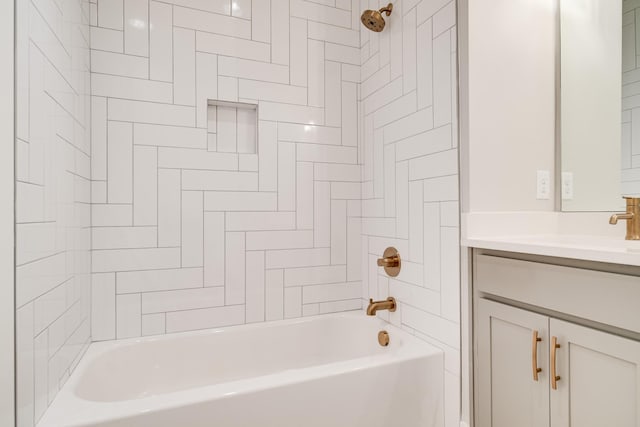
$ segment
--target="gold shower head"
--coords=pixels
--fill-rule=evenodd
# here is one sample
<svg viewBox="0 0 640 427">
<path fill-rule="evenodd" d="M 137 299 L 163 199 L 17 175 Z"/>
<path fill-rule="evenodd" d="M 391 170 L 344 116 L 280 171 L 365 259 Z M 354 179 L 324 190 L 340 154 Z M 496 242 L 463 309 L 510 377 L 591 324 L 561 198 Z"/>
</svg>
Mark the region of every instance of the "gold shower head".
<svg viewBox="0 0 640 427">
<path fill-rule="evenodd" d="M 382 8 L 378 11 L 374 10 L 365 10 L 361 16 L 361 20 L 364 26 L 371 30 L 375 32 L 380 32 L 384 29 L 385 25 L 385 21 L 381 13 L 386 13 L 386 16 L 390 16 L 393 9 L 392 3 L 389 3 L 386 7 Z"/>
</svg>

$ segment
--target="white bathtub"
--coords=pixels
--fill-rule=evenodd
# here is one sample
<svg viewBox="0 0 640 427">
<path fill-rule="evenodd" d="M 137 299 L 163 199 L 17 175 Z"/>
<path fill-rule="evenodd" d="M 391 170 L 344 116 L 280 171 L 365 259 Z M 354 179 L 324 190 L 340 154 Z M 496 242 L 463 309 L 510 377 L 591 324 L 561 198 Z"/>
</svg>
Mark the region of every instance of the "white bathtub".
<svg viewBox="0 0 640 427">
<path fill-rule="evenodd" d="M 137 339 L 92 344 L 84 357 L 38 425 L 42 427 L 85 426 L 120 427 L 361 427 L 441 427 L 443 423 L 443 356 L 441 351 L 392 326 L 361 312 L 347 313 Z M 384 348 L 378 344 L 377 335 L 382 328 L 389 332 L 390 345 Z"/>
</svg>

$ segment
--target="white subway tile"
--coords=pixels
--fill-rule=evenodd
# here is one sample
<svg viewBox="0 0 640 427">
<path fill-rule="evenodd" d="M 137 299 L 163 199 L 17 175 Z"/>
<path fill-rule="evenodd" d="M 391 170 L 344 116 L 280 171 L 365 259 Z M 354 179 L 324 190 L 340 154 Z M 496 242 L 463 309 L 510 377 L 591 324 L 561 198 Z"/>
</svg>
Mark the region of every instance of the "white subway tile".
<svg viewBox="0 0 640 427">
<path fill-rule="evenodd" d="M 451 51 L 450 32 L 447 31 L 433 40 L 433 85 L 434 125 L 437 127 L 451 122 L 452 118 L 452 90 Z"/>
<path fill-rule="evenodd" d="M 332 265 L 328 266 L 307 267 L 286 269 L 284 275 L 284 283 L 285 287 L 294 286 L 303 286 L 321 284 L 346 282 L 346 265 Z"/>
<path fill-rule="evenodd" d="M 264 121 L 283 122 L 296 123 L 314 125 L 320 125 L 324 124 L 324 109 L 322 108 L 274 103 L 266 101 L 260 101 L 259 105 L 260 111 L 260 117 L 261 123 Z"/>
<path fill-rule="evenodd" d="M 308 37 L 315 40 L 324 41 L 332 43 L 355 48 L 359 48 L 360 36 L 360 32 L 350 29 L 315 21 L 316 17 L 312 20 L 308 20 Z"/>
<path fill-rule="evenodd" d="M 107 177 L 108 203 L 132 203 L 133 181 L 133 128 L 131 123 L 109 122 L 108 127 L 108 164 Z"/>
<path fill-rule="evenodd" d="M 433 16 L 433 36 L 434 38 L 453 27 L 456 23 L 456 9 L 455 2 L 451 1 L 445 6 L 441 9 Z"/>
<path fill-rule="evenodd" d="M 458 179 L 457 175 L 446 176 L 424 180 L 424 198 L 425 202 L 442 201 L 453 201 L 458 200 Z"/>
<path fill-rule="evenodd" d="M 237 141 L 237 115 L 238 109 L 218 106 L 216 109 L 216 123 L 217 139 L 216 137 L 217 150 L 223 152 L 238 152 Z"/>
<path fill-rule="evenodd" d="M 313 247 L 313 231 L 253 231 L 246 233 L 247 245 L 247 250 L 289 249 L 294 248 L 309 248 Z"/>
<path fill-rule="evenodd" d="M 458 151 L 455 149 L 445 151 L 436 153 L 429 155 L 416 158 L 409 161 L 409 179 L 411 180 L 431 178 L 456 174 L 458 169 Z"/>
<path fill-rule="evenodd" d="M 296 217 L 295 212 L 234 212 L 227 215 L 226 228 L 229 231 L 257 231 L 280 230 L 291 230 L 296 228 Z"/>
<path fill-rule="evenodd" d="M 219 62 L 218 61 L 218 56 L 200 52 L 196 52 L 196 116 L 197 127 L 202 128 L 207 127 L 208 113 L 210 111 L 209 100 L 218 98 L 218 94 L 217 79 Z"/>
<path fill-rule="evenodd" d="M 225 238 L 225 304 L 228 305 L 240 304 L 245 301 L 246 278 L 245 277 L 245 248 L 248 248 L 246 241 L 245 233 L 239 232 L 227 232 Z"/>
<path fill-rule="evenodd" d="M 187 331 L 237 325 L 244 323 L 245 315 L 245 309 L 244 305 L 236 305 L 230 306 L 172 312 L 166 313 L 166 329 L 168 333 Z"/>
<path fill-rule="evenodd" d="M 316 163 L 314 166 L 314 179 L 317 181 L 332 181 L 355 182 L 360 182 L 361 176 L 361 166 L 359 165 L 336 164 L 322 163 Z"/>
<path fill-rule="evenodd" d="M 307 68 L 308 72 L 308 102 L 310 106 L 317 107 L 324 107 L 325 98 L 325 91 L 324 87 L 325 81 L 325 68 L 324 47 L 324 43 L 316 40 L 308 39 L 308 56 L 307 54 L 308 64 Z"/>
<path fill-rule="evenodd" d="M 302 0 L 291 0 L 291 16 L 302 18 L 312 21 L 317 21 L 347 28 L 351 28 L 351 14 L 349 11 L 338 9 L 334 7 L 327 6 L 320 4 Z"/>
<path fill-rule="evenodd" d="M 154 1 L 149 1 L 149 75 L 150 79 L 169 82 L 173 82 L 173 33 L 172 29 L 173 23 L 173 9 L 171 5 L 165 3 Z"/>
<path fill-rule="evenodd" d="M 155 147 L 134 146 L 134 154 L 133 201 L 133 205 L 134 225 L 140 226 L 157 225 L 158 219 L 157 205 L 158 201 L 158 172 L 157 168 L 158 164 L 158 153 Z"/>
<path fill-rule="evenodd" d="M 424 250 L 423 254 L 424 260 L 425 286 L 432 289 L 440 290 L 441 274 L 441 248 L 440 217 L 440 208 L 438 203 L 424 203 Z"/>
<path fill-rule="evenodd" d="M 299 18 L 291 18 L 290 21 L 290 74 L 290 83 L 299 86 L 307 86 L 307 80 L 307 21 Z"/>
<path fill-rule="evenodd" d="M 255 252 L 247 252 L 246 261 L 246 323 L 261 322 L 265 320 L 265 253 L 261 251 Z"/>
<path fill-rule="evenodd" d="M 173 16 L 174 21 L 173 26 L 213 33 L 234 37 L 247 39 L 251 39 L 251 21 L 245 19 L 241 19 L 216 13 L 208 13 L 204 11 L 188 8 L 178 7 L 174 7 Z"/>
<path fill-rule="evenodd" d="M 135 123 L 134 126 L 134 143 L 137 145 L 159 146 L 170 147 L 207 149 L 207 134 L 205 129 L 201 129 L 185 127 Z M 168 164 L 164 160 L 162 164 Z"/>
<path fill-rule="evenodd" d="M 331 228 L 330 232 L 331 236 L 331 264 L 346 264 L 347 258 L 347 224 L 346 201 L 342 200 L 331 200 Z"/>
<path fill-rule="evenodd" d="M 270 20 L 270 0 L 263 0 L 261 1 L 251 2 L 251 35 L 253 40 L 268 43 L 270 42 L 271 29 Z"/>
<path fill-rule="evenodd" d="M 147 314 L 141 316 L 141 336 L 147 336 L 160 335 L 166 333 L 165 314 L 163 313 L 156 313 L 154 314 Z"/>
<path fill-rule="evenodd" d="M 451 147 L 452 129 L 451 125 L 445 125 L 404 139 L 396 143 L 396 153 L 398 161 L 411 159 L 444 151 Z"/>
<path fill-rule="evenodd" d="M 140 294 L 128 294 L 126 295 L 120 295 L 116 296 L 116 339 L 132 338 L 141 336 L 141 302 Z"/>
<path fill-rule="evenodd" d="M 314 215 L 313 217 L 314 221 L 313 238 L 315 247 L 330 247 L 331 225 L 331 216 L 330 183 L 326 182 L 314 182 Z"/>
<path fill-rule="evenodd" d="M 348 146 L 357 146 L 358 138 L 358 133 L 357 126 L 358 122 L 357 105 L 357 86 L 353 83 L 348 83 L 343 81 L 342 84 L 341 108 L 342 138 L 342 144 Z"/>
<path fill-rule="evenodd" d="M 289 27 L 290 12 L 289 14 L 290 0 L 271 0 L 271 62 L 284 65 L 289 65 L 289 46 L 290 42 Z"/>
<path fill-rule="evenodd" d="M 408 93 L 416 89 L 416 85 L 417 67 L 416 63 L 417 59 L 416 24 L 416 10 L 415 8 L 408 11 L 403 17 L 403 30 L 402 45 L 404 94 Z"/>
<path fill-rule="evenodd" d="M 126 77 L 145 79 L 149 77 L 149 61 L 147 58 L 105 51 L 95 50 L 91 50 L 91 69 L 92 73 L 111 74 Z"/>
<path fill-rule="evenodd" d="M 133 214 L 132 205 L 128 204 L 116 205 L 118 204 L 92 204 L 91 209 L 91 219 L 93 227 L 108 226 L 133 226 Z"/>
<path fill-rule="evenodd" d="M 267 211 L 277 211 L 277 194 L 274 192 L 205 192 L 205 202 L 204 207 L 205 211 L 254 211 L 258 212 Z"/>
<path fill-rule="evenodd" d="M 278 125 L 278 139 L 281 141 L 290 141 L 297 142 L 314 143 L 332 145 L 340 145 L 341 129 L 340 127 L 333 127 L 287 123 L 280 122 Z"/>
<path fill-rule="evenodd" d="M 284 318 L 294 318 L 302 316 L 302 292 L 301 287 L 289 287 L 284 289 Z"/>
<path fill-rule="evenodd" d="M 280 142 L 278 145 L 278 166 L 277 170 L 278 176 L 278 210 L 292 211 L 296 210 L 296 145 L 292 143 Z"/>
<path fill-rule="evenodd" d="M 180 170 L 176 170 L 158 169 L 158 247 L 175 247 L 180 245 L 181 221 L 181 175 Z"/>
<path fill-rule="evenodd" d="M 409 196 L 410 191 L 408 177 L 408 162 L 397 162 L 395 170 L 395 187 L 396 229 L 397 237 L 405 239 L 409 237 L 409 217 L 410 213 Z M 420 184 L 420 196 L 422 198 L 422 187 Z"/>
<path fill-rule="evenodd" d="M 259 168 L 259 187 L 260 191 L 277 191 L 277 181 L 278 174 L 277 167 L 278 152 L 277 133 L 277 124 L 260 120 L 259 126 L 259 133 L 260 137 L 258 142 Z M 261 119 L 265 115 L 261 113 Z"/>
<path fill-rule="evenodd" d="M 123 0 L 99 0 L 97 3 L 98 16 L 97 17 L 97 25 L 104 28 L 109 28 L 119 30 L 123 30 Z"/>
<path fill-rule="evenodd" d="M 314 222 L 314 168 L 313 163 L 307 162 L 298 162 L 295 179 L 296 195 L 296 202 L 297 224 L 298 229 L 309 229 L 313 228 Z"/>
<path fill-rule="evenodd" d="M 361 291 L 361 285 L 358 281 L 353 283 L 343 283 L 329 284 L 306 286 L 302 288 L 302 300 L 304 304 L 353 299 L 359 298 Z"/>
<path fill-rule="evenodd" d="M 277 250 L 271 250 L 266 252 L 266 268 L 283 268 L 306 267 L 321 265 L 330 265 L 330 248 L 315 248 L 313 249 L 299 249 Z"/>
<path fill-rule="evenodd" d="M 432 29 L 432 22 L 430 19 L 417 27 L 417 45 L 421 47 L 417 51 L 417 83 L 418 105 L 420 109 L 433 105 L 433 62 Z"/>
<path fill-rule="evenodd" d="M 254 172 L 218 171 L 196 170 L 182 170 L 182 190 L 189 190 L 220 191 L 256 191 L 258 188 L 258 174 Z"/>
<path fill-rule="evenodd" d="M 340 146 L 315 144 L 297 144 L 297 161 L 304 161 L 330 163 L 339 163 L 341 164 L 348 163 L 357 164 L 357 148 Z"/>
<path fill-rule="evenodd" d="M 129 54 L 143 56 L 148 56 L 149 52 L 149 24 L 148 13 L 149 9 L 147 0 L 126 0 L 124 3 L 124 53 Z"/>
<path fill-rule="evenodd" d="M 206 288 L 174 290 L 158 292 L 148 292 L 141 294 L 141 312 L 144 314 L 165 312 L 215 307 L 224 305 L 224 287 L 208 287 Z"/>
<path fill-rule="evenodd" d="M 361 218 L 347 217 L 347 251 L 346 255 L 347 269 L 347 281 L 356 281 L 361 280 L 361 272 L 362 268 L 361 263 L 361 253 L 367 250 L 362 247 L 361 239 L 362 233 Z"/>
<path fill-rule="evenodd" d="M 124 35 L 123 31 L 96 27 L 90 27 L 91 47 L 93 49 L 122 53 L 124 52 L 123 45 L 124 47 Z"/>
<path fill-rule="evenodd" d="M 92 300 L 91 305 L 91 328 L 92 340 L 96 341 L 111 340 L 116 338 L 116 292 L 115 273 L 104 273 L 102 274 L 93 274 L 91 282 L 91 296 Z"/>
<path fill-rule="evenodd" d="M 120 294 L 161 291 L 202 287 L 203 283 L 203 268 L 178 268 L 176 269 L 164 269 L 140 271 L 122 272 L 116 273 L 117 293 Z"/>
<path fill-rule="evenodd" d="M 92 249 L 116 249 L 157 247 L 157 234 L 156 227 L 94 227 L 91 228 L 92 244 Z"/>
<path fill-rule="evenodd" d="M 394 279 L 390 279 L 389 284 L 389 294 L 393 295 L 403 306 L 408 305 L 433 314 L 440 315 L 440 296 L 438 292 L 419 286 L 402 282 L 402 281 Z"/>
<path fill-rule="evenodd" d="M 225 256 L 226 252 L 225 237 L 225 214 L 221 212 L 204 212 L 204 286 L 224 286 L 225 282 Z"/>
<path fill-rule="evenodd" d="M 218 75 L 270 82 L 284 84 L 289 83 L 289 71 L 287 66 L 256 61 L 233 57 L 221 56 L 218 60 Z"/>
<path fill-rule="evenodd" d="M 305 87 L 291 86 L 287 84 L 283 84 L 251 80 L 239 79 L 239 97 L 251 99 L 302 105 L 307 105 L 307 91 Z"/>
<path fill-rule="evenodd" d="M 181 202 L 182 209 L 181 220 L 181 267 L 198 267 L 203 266 L 203 236 L 204 232 L 203 205 L 203 193 L 198 191 L 182 191 Z M 185 175 L 187 171 L 183 171 L 183 187 L 185 180 Z"/>
<path fill-rule="evenodd" d="M 180 105 L 195 106 L 196 100 L 196 84 L 195 86 L 196 66 L 195 52 L 196 46 L 196 33 L 192 30 L 174 27 L 173 32 L 173 45 L 174 49 L 173 54 L 174 57 L 173 62 L 173 103 Z M 174 22 L 179 17 L 174 7 Z"/>
<path fill-rule="evenodd" d="M 265 277 L 265 320 L 270 321 L 283 319 L 284 315 L 284 297 L 283 274 L 283 270 L 266 270 Z"/>
<path fill-rule="evenodd" d="M 191 107 L 130 100 L 118 99 L 108 99 L 108 119 L 118 121 L 135 122 L 137 128 L 139 123 L 143 123 L 163 125 L 186 126 L 195 126 L 195 109 Z"/>
<path fill-rule="evenodd" d="M 125 271 L 142 270 L 164 268 L 175 268 L 179 266 L 180 262 L 180 248 L 148 248 L 144 249 L 92 250 L 92 268 L 95 273 L 104 272 Z"/>
<path fill-rule="evenodd" d="M 239 57 L 240 58 L 266 62 L 270 60 L 270 44 L 247 40 L 221 35 L 202 32 L 196 32 L 196 50 L 199 51 L 227 56 Z"/>
<path fill-rule="evenodd" d="M 342 89 L 341 82 L 341 68 L 339 63 L 330 61 L 325 61 L 324 65 L 325 69 L 325 124 L 328 126 L 340 126 L 341 124 Z"/>
<path fill-rule="evenodd" d="M 395 149 L 394 145 L 384 146 L 384 189 L 385 211 L 385 216 L 390 217 L 394 217 L 397 215 L 396 208 L 396 164 Z"/>
<path fill-rule="evenodd" d="M 409 183 L 409 204 L 408 211 L 409 215 L 408 222 L 409 240 L 408 259 L 412 261 L 419 262 L 423 262 L 423 241 L 424 237 L 423 204 L 423 181 L 413 181 Z"/>
</svg>

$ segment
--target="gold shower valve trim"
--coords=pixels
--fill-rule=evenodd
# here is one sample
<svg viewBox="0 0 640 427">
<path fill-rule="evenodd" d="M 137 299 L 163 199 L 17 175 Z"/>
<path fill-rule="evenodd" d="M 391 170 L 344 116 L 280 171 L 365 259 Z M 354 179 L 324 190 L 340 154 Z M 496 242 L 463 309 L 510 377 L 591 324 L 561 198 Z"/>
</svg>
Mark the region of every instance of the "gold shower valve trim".
<svg viewBox="0 0 640 427">
<path fill-rule="evenodd" d="M 383 267 L 386 273 L 391 277 L 395 277 L 399 275 L 401 267 L 401 262 L 400 255 L 395 247 L 388 247 L 384 252 L 382 258 L 377 259 L 377 265 Z"/>
</svg>

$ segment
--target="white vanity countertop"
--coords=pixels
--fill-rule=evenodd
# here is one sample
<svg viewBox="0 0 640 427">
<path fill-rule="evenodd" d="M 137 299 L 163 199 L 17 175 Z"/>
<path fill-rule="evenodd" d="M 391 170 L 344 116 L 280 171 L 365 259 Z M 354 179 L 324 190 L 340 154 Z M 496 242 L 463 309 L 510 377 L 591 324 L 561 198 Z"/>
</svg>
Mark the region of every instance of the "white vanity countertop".
<svg viewBox="0 0 640 427">
<path fill-rule="evenodd" d="M 610 263 L 636 266 L 640 266 L 640 241 L 624 241 L 625 224 L 618 227 L 608 226 L 608 214 L 527 213 L 484 213 L 482 214 L 463 214 L 462 245 L 469 247 L 539 255 Z"/>
</svg>

